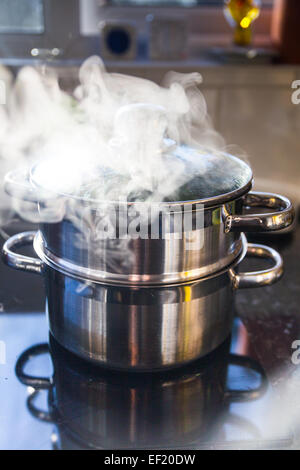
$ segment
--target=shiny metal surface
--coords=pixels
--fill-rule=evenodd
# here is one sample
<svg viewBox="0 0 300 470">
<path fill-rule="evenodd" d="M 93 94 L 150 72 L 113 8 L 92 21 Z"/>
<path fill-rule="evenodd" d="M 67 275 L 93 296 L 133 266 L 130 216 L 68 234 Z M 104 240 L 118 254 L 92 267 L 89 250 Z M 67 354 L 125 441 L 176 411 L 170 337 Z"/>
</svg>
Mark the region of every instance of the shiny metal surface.
<svg viewBox="0 0 300 470">
<path fill-rule="evenodd" d="M 291 224 L 294 212 L 291 203 L 284 197 L 261 193 L 249 193 L 245 199 L 239 199 L 223 206 L 204 209 L 203 218 L 203 228 L 183 233 L 183 238 L 159 239 L 130 239 L 126 245 L 120 245 L 109 240 L 99 240 L 96 235 L 97 219 L 96 215 L 92 215 L 92 222 L 83 218 L 74 226 L 67 217 L 58 224 L 42 224 L 40 234 L 35 241 L 35 247 L 40 257 L 44 256 L 46 260 L 78 276 L 85 277 L 98 281 L 125 284 L 141 285 L 166 284 L 188 281 L 204 277 L 219 271 L 228 266 L 238 257 L 242 250 L 242 240 L 240 234 L 240 229 L 263 231 L 265 226 L 269 230 L 278 230 Z M 259 215 L 235 215 L 243 213 L 243 206 L 249 206 L 272 207 L 277 210 L 272 213 Z M 192 239 L 197 241 L 192 249 L 187 242 Z"/>
<path fill-rule="evenodd" d="M 156 285 L 184 282 L 201 278 L 217 272 L 230 265 L 241 254 L 242 248 L 241 231 L 264 231 L 279 230 L 289 226 L 293 222 L 294 210 L 288 199 L 278 195 L 254 192 L 248 193 L 252 183 L 252 175 L 249 166 L 234 157 L 228 157 L 238 174 L 244 169 L 248 175 L 245 183 L 233 191 L 213 197 L 197 199 L 197 191 L 206 186 L 203 181 L 189 187 L 196 199 L 171 202 L 172 207 L 183 213 L 187 208 L 193 215 L 193 229 L 184 231 L 179 239 L 175 229 L 170 231 L 171 238 L 162 238 L 161 233 L 161 219 L 158 239 L 129 236 L 127 240 L 115 239 L 103 239 L 98 235 L 103 219 L 102 207 L 99 201 L 87 201 L 82 198 L 60 195 L 55 198 L 46 195 L 24 179 L 24 175 L 14 172 L 6 176 L 6 191 L 15 196 L 38 202 L 41 220 L 40 227 L 40 235 L 35 242 L 35 247 L 40 257 L 45 257 L 46 261 L 73 273 L 77 276 L 89 278 L 98 281 L 128 285 Z M 251 214 L 246 210 L 250 207 L 272 208 L 273 212 L 265 214 Z M 213 172 L 209 180 L 222 186 L 222 169 L 218 168 L 218 179 Z M 201 227 L 197 226 L 195 220 L 201 214 Z M 115 203 L 111 202 L 105 206 L 107 211 Z M 49 212 L 53 217 L 53 222 L 49 222 Z M 45 215 L 47 222 L 42 222 Z M 133 203 L 129 203 L 124 206 L 128 207 Z M 194 240 L 193 246 L 189 243 Z"/>
<path fill-rule="evenodd" d="M 76 277 L 49 265 L 44 265 L 43 270 L 45 278 L 49 327 L 51 332 L 58 342 L 69 350 L 84 358 L 110 367 L 139 370 L 169 368 L 187 363 L 212 351 L 224 341 L 231 331 L 233 316 L 233 304 L 234 292 L 237 287 L 254 287 L 274 283 L 282 275 L 282 262 L 280 256 L 274 250 L 258 245 L 248 245 L 247 249 L 252 255 L 271 258 L 274 263 L 273 268 L 253 273 L 235 273 L 235 268 L 244 256 L 239 258 L 233 266 L 209 277 L 189 283 L 157 287 L 131 287 L 107 285 Z M 5 260 L 10 263 L 12 257 L 12 252 Z M 17 263 L 12 263 L 13 268 Z"/>
<path fill-rule="evenodd" d="M 273 266 L 271 268 L 263 270 L 251 272 L 246 272 L 239 274 L 233 273 L 234 284 L 236 288 L 250 288 L 260 286 L 266 286 L 271 285 L 278 281 L 283 274 L 283 261 L 281 255 L 275 250 L 269 247 L 257 244 L 248 244 L 247 249 L 247 255 L 249 256 L 270 259 L 274 262 Z"/>
<path fill-rule="evenodd" d="M 39 258 L 35 258 L 22 255 L 17 253 L 13 250 L 25 245 L 32 244 L 36 235 L 36 232 L 24 232 L 15 235 L 9 238 L 4 244 L 2 250 L 2 256 L 5 263 L 9 266 L 16 269 L 32 272 L 37 274 L 41 274 L 43 266 L 43 262 Z"/>
<path fill-rule="evenodd" d="M 250 232 L 263 232 L 280 230 L 292 225 L 294 218 L 294 210 L 290 201 L 286 198 L 282 196 L 274 194 L 259 192 L 250 192 L 244 198 L 244 207 L 259 207 L 273 209 L 277 211 L 261 214 L 239 215 L 228 215 L 225 222 L 225 232 L 235 231 L 239 232 L 243 231 Z"/>
<path fill-rule="evenodd" d="M 191 361 L 210 352 L 222 343 L 230 333 L 232 324 L 232 314 L 233 291 L 230 278 L 227 273 L 212 279 L 197 284 L 171 287 L 138 289 L 90 284 L 71 278 L 51 268 L 46 270 L 47 307 L 50 331 L 60 344 L 81 357 L 113 368 L 144 370 L 175 367 Z"/>
<path fill-rule="evenodd" d="M 153 374 L 142 374 L 116 373 L 93 367 L 89 364 L 81 363 L 77 358 L 63 350 L 50 335 L 50 351 L 48 344 L 34 346 L 23 352 L 16 363 L 16 375 L 22 383 L 34 389 L 27 399 L 27 406 L 32 415 L 42 421 L 57 424 L 57 446 L 70 448 L 71 444 L 88 448 L 164 448 L 188 445 L 203 440 L 208 441 L 213 435 L 213 428 L 218 418 L 221 429 L 227 423 L 226 418 L 220 419 L 232 402 L 250 402 L 263 397 L 267 387 L 267 381 L 263 370 L 256 361 L 248 357 L 229 353 L 230 341 L 226 342 L 205 361 L 197 361 L 190 365 L 175 371 Z M 50 352 L 54 371 L 53 377 L 41 379 L 37 377 L 28 376 L 25 371 L 32 359 L 45 352 Z M 243 369 L 244 374 L 246 369 L 259 376 L 256 387 L 243 382 L 244 388 L 228 389 L 227 380 L 228 369 L 233 364 Z M 36 399 L 39 392 L 44 388 L 48 389 L 48 407 L 41 409 Z M 239 424 L 242 428 L 248 425 L 251 429 L 251 424 L 243 421 Z"/>
<path fill-rule="evenodd" d="M 147 239 L 110 240 L 110 239 L 101 240 L 97 234 L 97 227 L 101 219 L 95 210 L 89 217 L 79 217 L 74 225 L 66 214 L 63 220 L 56 224 L 40 224 L 40 238 L 36 242 L 36 250 L 43 253 L 47 259 L 57 265 L 64 265 L 66 270 L 76 272 L 76 275 L 87 277 L 99 281 L 127 284 L 167 284 L 192 280 L 217 272 L 232 263 L 242 251 L 242 241 L 239 233 L 225 233 L 222 211 L 220 207 L 206 209 L 203 213 L 203 227 L 182 233 L 182 238 L 176 239 L 176 233 L 171 233 L 171 238 Z M 228 203 L 228 210 L 235 212 L 243 201 Z M 189 240 L 195 240 L 194 246 L 190 247 Z"/>
<path fill-rule="evenodd" d="M 81 259 L 80 264 L 70 261 L 69 254 L 74 255 L 76 248 L 62 240 L 63 257 L 59 257 L 49 250 L 41 231 L 37 235 L 34 242 L 35 250 L 40 258 L 47 264 L 51 264 L 65 271 L 72 273 L 77 276 L 99 282 L 116 283 L 126 285 L 157 285 L 184 282 L 204 277 L 219 271 L 232 264 L 241 254 L 243 249 L 242 238 L 240 234 L 236 237 L 228 237 L 224 244 L 231 243 L 226 254 L 222 251 L 212 251 L 210 247 L 217 244 L 218 235 L 213 228 L 209 231 L 211 235 L 210 242 L 200 250 L 184 250 L 185 240 L 133 240 L 130 249 L 133 257 L 128 253 L 126 247 L 123 253 L 112 252 L 112 248 L 104 247 L 100 252 L 91 248 L 84 249 L 80 248 L 77 253 Z M 121 264 L 124 257 L 130 257 L 134 260 L 132 264 Z M 113 263 L 110 256 L 114 257 Z M 109 253 L 105 254 L 106 248 Z"/>
</svg>

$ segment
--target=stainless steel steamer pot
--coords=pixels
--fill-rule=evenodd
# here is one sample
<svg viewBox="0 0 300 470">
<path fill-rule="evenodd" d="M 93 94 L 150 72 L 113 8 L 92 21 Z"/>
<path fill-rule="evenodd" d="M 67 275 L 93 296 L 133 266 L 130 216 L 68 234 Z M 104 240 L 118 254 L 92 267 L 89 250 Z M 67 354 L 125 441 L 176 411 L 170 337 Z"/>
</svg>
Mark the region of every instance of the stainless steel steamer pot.
<svg viewBox="0 0 300 470">
<path fill-rule="evenodd" d="M 242 238 L 243 250 L 239 257 L 228 267 L 216 273 L 196 281 L 165 286 L 128 287 L 117 285 L 107 285 L 100 283 L 95 279 L 76 276 L 66 270 L 65 266 L 51 263 L 45 252 L 40 233 L 28 232 L 13 236 L 4 245 L 3 250 L 4 260 L 9 266 L 30 272 L 43 273 L 46 288 L 49 328 L 55 339 L 68 350 L 84 358 L 113 368 L 139 370 L 170 368 L 184 364 L 210 352 L 223 342 L 230 333 L 232 326 L 234 292 L 239 288 L 270 285 L 278 280 L 282 273 L 282 259 L 275 250 L 261 245 L 247 244 L 244 234 Z M 237 269 L 246 252 L 252 256 L 269 258 L 273 263 L 273 267 L 262 271 L 237 274 Z M 25 244 L 33 244 L 39 258 L 32 258 L 14 253 L 14 249 Z"/>
</svg>

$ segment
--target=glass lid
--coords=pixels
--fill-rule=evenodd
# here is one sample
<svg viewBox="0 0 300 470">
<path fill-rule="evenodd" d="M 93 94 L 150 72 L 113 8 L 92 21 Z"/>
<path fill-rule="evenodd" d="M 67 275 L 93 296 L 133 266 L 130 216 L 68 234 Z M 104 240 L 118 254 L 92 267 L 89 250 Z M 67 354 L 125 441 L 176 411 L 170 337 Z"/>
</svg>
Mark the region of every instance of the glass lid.
<svg viewBox="0 0 300 470">
<path fill-rule="evenodd" d="M 250 167 L 242 160 L 227 153 L 221 152 L 213 152 L 202 150 L 194 150 L 187 147 L 179 147 L 177 155 L 184 163 L 186 181 L 175 190 L 167 199 L 168 202 L 175 201 L 207 201 L 211 199 L 221 198 L 245 191 L 252 181 L 252 172 Z"/>
<path fill-rule="evenodd" d="M 213 203 L 220 198 L 220 201 L 233 199 L 248 190 L 252 181 L 252 172 L 248 164 L 238 158 L 223 152 L 212 152 L 205 149 L 193 149 L 187 146 L 177 146 L 164 152 L 157 162 L 157 173 L 149 169 L 152 173 L 150 178 L 145 176 L 144 171 L 140 175 L 131 168 L 126 171 L 109 166 L 104 167 L 83 159 L 71 159 L 55 162 L 55 158 L 45 159 L 34 166 L 31 171 L 31 181 L 35 187 L 49 191 L 55 194 L 93 202 L 106 202 L 125 201 L 130 203 L 135 202 L 202 202 Z"/>
</svg>

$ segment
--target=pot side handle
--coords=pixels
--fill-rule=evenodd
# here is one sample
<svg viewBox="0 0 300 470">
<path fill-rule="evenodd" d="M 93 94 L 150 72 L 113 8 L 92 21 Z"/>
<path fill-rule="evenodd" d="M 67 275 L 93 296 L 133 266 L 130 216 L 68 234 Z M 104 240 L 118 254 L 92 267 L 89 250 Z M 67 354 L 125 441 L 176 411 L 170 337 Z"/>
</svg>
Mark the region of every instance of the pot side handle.
<svg viewBox="0 0 300 470">
<path fill-rule="evenodd" d="M 249 208 L 254 207 L 269 208 L 274 210 L 274 212 L 263 213 L 259 214 L 227 215 L 225 219 L 225 234 L 231 231 L 246 232 L 264 232 L 281 230 L 289 226 L 293 223 L 295 212 L 291 202 L 286 198 L 280 195 L 270 193 L 258 192 L 253 192 L 248 193 L 244 198 L 244 206 Z"/>
<path fill-rule="evenodd" d="M 265 286 L 271 285 L 278 281 L 282 277 L 283 273 L 283 261 L 281 255 L 277 251 L 272 248 L 268 247 L 264 245 L 256 244 L 248 244 L 247 249 L 247 256 L 269 259 L 273 261 L 274 265 L 270 268 L 263 270 L 242 273 L 238 274 L 232 269 L 230 270 L 230 274 L 232 277 L 235 288 L 249 288 Z"/>
<path fill-rule="evenodd" d="M 40 259 L 22 255 L 14 252 L 13 250 L 17 248 L 25 245 L 32 244 L 36 233 L 37 232 L 25 232 L 14 235 L 7 240 L 4 244 L 2 250 L 2 257 L 5 264 L 15 269 L 19 270 L 32 272 L 37 274 L 41 274 L 43 269 L 43 263 Z"/>
</svg>

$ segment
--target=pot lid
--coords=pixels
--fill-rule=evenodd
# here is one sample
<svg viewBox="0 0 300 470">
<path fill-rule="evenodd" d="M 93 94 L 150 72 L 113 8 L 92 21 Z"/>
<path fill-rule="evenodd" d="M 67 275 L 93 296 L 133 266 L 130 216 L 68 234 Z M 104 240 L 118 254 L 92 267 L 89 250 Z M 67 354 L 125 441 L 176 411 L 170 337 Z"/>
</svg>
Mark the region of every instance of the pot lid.
<svg viewBox="0 0 300 470">
<path fill-rule="evenodd" d="M 248 191 L 252 183 L 252 171 L 248 164 L 236 157 L 224 152 L 208 150 L 204 148 L 195 149 L 185 145 L 177 146 L 166 140 L 164 151 L 157 162 L 157 170 L 146 181 L 144 172 L 140 175 L 132 169 L 118 171 L 117 167 L 99 165 L 94 162 L 86 161 L 84 155 L 81 159 L 69 157 L 64 162 L 58 161 L 54 158 L 42 160 L 31 169 L 31 181 L 35 188 L 48 191 L 55 195 L 59 195 L 78 199 L 89 202 L 141 202 L 194 203 L 198 202 L 209 206 L 235 199 Z"/>
<path fill-rule="evenodd" d="M 221 152 L 212 152 L 204 149 L 194 150 L 187 147 L 178 148 L 177 156 L 185 162 L 186 180 L 168 199 L 168 202 L 175 201 L 193 201 L 206 202 L 226 199 L 238 196 L 239 193 L 247 191 L 252 182 L 252 172 L 250 167 L 242 160 L 227 153 Z"/>
</svg>

